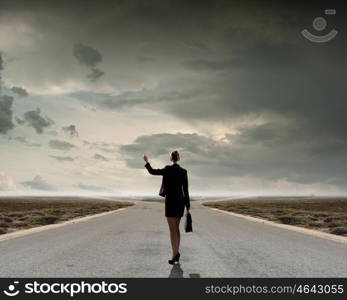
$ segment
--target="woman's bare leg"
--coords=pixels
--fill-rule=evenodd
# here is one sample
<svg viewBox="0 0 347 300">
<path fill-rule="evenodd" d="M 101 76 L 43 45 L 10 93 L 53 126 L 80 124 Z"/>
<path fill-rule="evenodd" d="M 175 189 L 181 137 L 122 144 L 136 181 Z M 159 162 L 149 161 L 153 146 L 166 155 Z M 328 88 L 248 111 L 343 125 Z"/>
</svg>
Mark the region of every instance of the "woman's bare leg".
<svg viewBox="0 0 347 300">
<path fill-rule="evenodd" d="M 167 217 L 167 221 L 169 226 L 170 233 L 170 237 L 172 249 L 173 257 L 177 254 L 178 250 L 179 242 L 179 232 L 177 228 L 177 218 L 173 217 Z"/>
<path fill-rule="evenodd" d="M 176 227 L 177 237 L 176 242 L 177 242 L 176 246 L 177 252 L 179 252 L 180 244 L 180 231 L 179 227 L 180 221 L 181 218 L 179 216 L 176 220 Z"/>
</svg>

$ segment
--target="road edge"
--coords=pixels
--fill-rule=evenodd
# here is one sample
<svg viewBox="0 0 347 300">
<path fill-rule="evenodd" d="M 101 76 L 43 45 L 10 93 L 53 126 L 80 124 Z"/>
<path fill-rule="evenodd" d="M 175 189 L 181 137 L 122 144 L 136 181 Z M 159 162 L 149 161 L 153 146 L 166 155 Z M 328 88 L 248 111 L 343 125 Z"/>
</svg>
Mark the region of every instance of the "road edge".
<svg viewBox="0 0 347 300">
<path fill-rule="evenodd" d="M 249 215 L 245 215 L 232 212 L 223 210 L 216 208 L 209 207 L 202 205 L 206 208 L 210 209 L 237 217 L 245 219 L 251 221 L 256 222 L 263 223 L 281 228 L 306 234 L 322 238 L 331 240 L 337 242 L 347 244 L 347 237 L 340 236 L 322 232 L 311 229 L 309 229 L 292 225 L 282 224 L 267 220 L 259 218 L 254 217 Z"/>
<path fill-rule="evenodd" d="M 7 233 L 0 235 L 0 242 L 11 239 L 43 231 L 56 228 L 70 224 L 82 222 L 87 221 L 91 219 L 104 216 L 115 213 L 126 209 L 124 208 L 118 208 L 118 209 L 105 212 L 102 213 L 75 218 L 59 223 L 40 226 L 27 229 L 24 229 L 9 233 Z"/>
</svg>

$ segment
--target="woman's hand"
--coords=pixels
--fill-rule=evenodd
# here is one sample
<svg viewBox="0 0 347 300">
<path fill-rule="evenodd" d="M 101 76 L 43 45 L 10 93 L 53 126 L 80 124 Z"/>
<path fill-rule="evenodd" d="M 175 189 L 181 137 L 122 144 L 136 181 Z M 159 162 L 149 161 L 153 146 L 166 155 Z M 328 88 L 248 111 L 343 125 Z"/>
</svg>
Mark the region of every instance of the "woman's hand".
<svg viewBox="0 0 347 300">
<path fill-rule="evenodd" d="M 143 157 L 143 158 L 146 163 L 148 163 L 148 157 L 145 153 Z"/>
</svg>

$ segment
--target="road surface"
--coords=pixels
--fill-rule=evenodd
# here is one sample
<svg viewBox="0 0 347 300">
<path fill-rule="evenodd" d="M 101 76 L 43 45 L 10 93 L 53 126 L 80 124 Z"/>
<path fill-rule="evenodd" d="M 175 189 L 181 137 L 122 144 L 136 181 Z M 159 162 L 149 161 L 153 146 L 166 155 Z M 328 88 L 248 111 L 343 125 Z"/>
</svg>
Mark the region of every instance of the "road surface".
<svg viewBox="0 0 347 300">
<path fill-rule="evenodd" d="M 136 201 L 136 205 L 116 213 L 27 235 L 0 241 L 0 277 L 345 277 L 347 273 L 347 244 L 337 242 L 306 234 L 247 220 L 210 209 L 201 205 L 200 201 L 192 201 L 192 210 L 194 232 L 187 234 L 182 232 L 181 265 L 173 267 L 167 263 L 171 253 L 168 231 L 163 209 L 163 203 Z"/>
</svg>

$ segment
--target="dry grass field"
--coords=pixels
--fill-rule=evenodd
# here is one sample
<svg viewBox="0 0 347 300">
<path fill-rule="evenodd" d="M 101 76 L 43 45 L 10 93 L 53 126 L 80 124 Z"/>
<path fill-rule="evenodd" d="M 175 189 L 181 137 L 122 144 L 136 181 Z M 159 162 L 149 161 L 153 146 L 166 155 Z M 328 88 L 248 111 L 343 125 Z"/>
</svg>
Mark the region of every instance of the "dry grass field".
<svg viewBox="0 0 347 300">
<path fill-rule="evenodd" d="M 21 229 L 56 223 L 79 217 L 100 213 L 133 205 L 131 202 L 116 201 L 95 199 L 52 197 L 25 197 L 21 198 L 9 197 L 2 197 L 0 200 L 0 234 L 9 233 Z"/>
<path fill-rule="evenodd" d="M 304 227 L 338 235 L 347 236 L 347 198 L 338 197 L 334 198 L 304 197 L 271 197 L 267 198 L 257 197 L 259 198 L 238 199 L 214 202 L 205 202 L 204 205 L 206 206 L 265 219 L 280 223 Z"/>
</svg>

